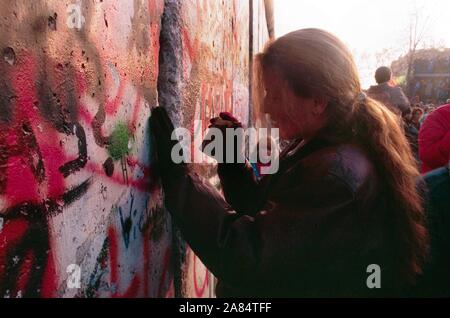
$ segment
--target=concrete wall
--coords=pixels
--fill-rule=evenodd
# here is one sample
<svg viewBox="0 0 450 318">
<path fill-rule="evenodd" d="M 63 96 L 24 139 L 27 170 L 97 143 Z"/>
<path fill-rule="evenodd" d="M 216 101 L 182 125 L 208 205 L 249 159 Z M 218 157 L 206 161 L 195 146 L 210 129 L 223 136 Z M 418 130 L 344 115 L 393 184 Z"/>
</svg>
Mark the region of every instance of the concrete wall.
<svg viewBox="0 0 450 318">
<path fill-rule="evenodd" d="M 0 61 L 0 297 L 207 297 L 213 295 L 214 279 L 181 238 L 163 205 L 162 192 L 153 172 L 147 122 L 152 108 L 158 104 L 168 108 L 176 124 L 195 129 L 193 120 L 198 119 L 203 123 L 222 110 L 234 111 L 245 122 L 249 122 L 249 70 L 251 52 L 250 45 L 252 39 L 266 39 L 267 28 L 255 27 L 251 36 L 251 20 L 265 18 L 263 1 L 252 0 L 261 11 L 252 12 L 250 0 L 220 1 L 122 0 L 48 1 L 11 0 L 0 7 L 0 48 L 4 57 Z M 214 182 L 214 169 L 208 165 L 200 171 Z"/>
</svg>

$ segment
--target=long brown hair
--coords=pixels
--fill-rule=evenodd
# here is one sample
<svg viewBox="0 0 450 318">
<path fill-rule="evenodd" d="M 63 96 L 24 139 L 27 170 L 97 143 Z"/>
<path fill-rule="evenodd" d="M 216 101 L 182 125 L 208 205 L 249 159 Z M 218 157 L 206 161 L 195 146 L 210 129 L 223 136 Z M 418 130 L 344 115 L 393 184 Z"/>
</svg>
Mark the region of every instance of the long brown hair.
<svg viewBox="0 0 450 318">
<path fill-rule="evenodd" d="M 380 175 L 385 181 L 395 213 L 392 218 L 395 229 L 396 260 L 401 274 L 406 282 L 413 282 L 420 272 L 427 253 L 428 241 L 423 208 L 423 201 L 417 187 L 417 182 L 420 175 L 416 167 L 415 160 L 400 123 L 400 119 L 384 105 L 362 94 L 358 72 L 352 56 L 346 46 L 335 36 L 325 31 L 317 29 L 303 29 L 288 34 L 268 44 L 263 52 L 256 56 L 254 74 L 254 101 L 256 109 L 261 104 L 264 92 L 262 76 L 265 69 L 270 68 L 279 72 L 294 92 L 303 97 L 324 97 L 329 101 L 327 109 L 328 125 L 336 135 L 352 140 L 361 146 L 373 161 Z M 293 116 L 295 121 L 295 112 L 287 110 Z"/>
</svg>

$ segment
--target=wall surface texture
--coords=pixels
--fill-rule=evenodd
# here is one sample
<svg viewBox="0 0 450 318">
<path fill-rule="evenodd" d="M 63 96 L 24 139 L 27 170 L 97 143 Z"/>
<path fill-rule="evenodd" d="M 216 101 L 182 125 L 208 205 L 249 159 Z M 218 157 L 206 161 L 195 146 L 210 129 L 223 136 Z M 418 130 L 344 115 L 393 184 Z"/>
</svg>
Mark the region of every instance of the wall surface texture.
<svg viewBox="0 0 450 318">
<path fill-rule="evenodd" d="M 214 295 L 214 279 L 183 240 L 164 207 L 161 188 L 152 168 L 152 147 L 149 140 L 148 120 L 152 108 L 159 104 L 168 109 L 176 125 L 204 130 L 209 119 L 224 110 L 234 111 L 244 123 L 250 124 L 251 112 L 250 80 L 251 56 L 261 49 L 268 36 L 264 1 L 260 0 L 73 0 L 5 0 L 0 9 L 0 110 L 0 297 L 210 297 Z M 207 178 L 216 183 L 213 164 L 207 164 L 197 169 Z"/>
</svg>

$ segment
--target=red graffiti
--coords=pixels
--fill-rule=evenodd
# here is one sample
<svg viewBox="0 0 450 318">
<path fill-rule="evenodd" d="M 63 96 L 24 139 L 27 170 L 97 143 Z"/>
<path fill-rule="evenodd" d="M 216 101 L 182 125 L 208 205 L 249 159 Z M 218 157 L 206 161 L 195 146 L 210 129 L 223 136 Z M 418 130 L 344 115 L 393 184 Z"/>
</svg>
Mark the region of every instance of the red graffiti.
<svg viewBox="0 0 450 318">
<path fill-rule="evenodd" d="M 195 292 L 197 297 L 199 298 L 204 297 L 205 291 L 209 285 L 209 273 L 206 269 L 203 279 L 203 285 L 199 287 L 197 275 L 197 265 L 198 259 L 194 254 L 193 256 L 193 277 Z"/>
<path fill-rule="evenodd" d="M 150 289 L 149 283 L 150 263 L 150 232 L 148 228 L 144 233 L 143 237 L 144 241 L 143 248 L 143 253 L 144 263 L 143 268 L 144 268 L 143 272 L 144 278 L 144 297 L 148 298 L 149 296 L 149 287 Z"/>
<path fill-rule="evenodd" d="M 35 82 L 31 79 L 37 77 L 37 67 L 32 56 L 24 55 L 22 63 L 11 72 L 12 86 L 15 92 L 20 92 L 12 106 L 14 110 L 11 123 L 0 126 L 0 137 L 6 141 L 7 153 L 2 156 L 0 165 L 4 171 L 5 177 L 2 181 L 3 194 L 9 208 L 2 212 L 5 223 L 3 229 L 0 234 L 1 246 L 0 250 L 2 269 L 0 273 L 0 294 L 12 297 L 17 297 L 22 295 L 32 297 L 52 297 L 56 289 L 56 277 L 46 219 L 53 208 L 55 210 L 65 194 L 64 177 L 59 170 L 68 160 L 59 147 L 52 144 L 58 137 L 56 132 L 46 121 L 42 119 L 35 104 L 37 97 Z"/>
<path fill-rule="evenodd" d="M 115 115 L 117 112 L 124 95 L 126 86 L 124 81 L 121 80 L 119 75 L 117 75 L 119 79 L 118 79 L 120 83 L 117 94 L 113 99 L 107 101 L 105 105 L 105 110 L 107 115 Z"/>
<path fill-rule="evenodd" d="M 127 287 L 121 286 L 121 280 L 119 270 L 120 266 L 119 261 L 119 244 L 116 231 L 113 227 L 110 227 L 108 231 L 109 253 L 110 275 L 110 284 L 113 290 L 110 296 L 113 298 L 130 298 L 143 296 L 144 297 L 150 297 L 150 292 L 149 278 L 150 270 L 150 231 L 148 230 L 143 235 L 144 244 L 143 245 L 143 266 L 142 277 L 140 274 L 136 273 Z M 165 297 L 169 291 L 165 291 L 166 287 L 172 285 L 170 275 L 171 252 L 170 248 L 168 248 L 165 253 L 163 260 L 162 272 L 160 278 L 156 297 Z M 122 294 L 118 290 L 126 290 Z"/>
<path fill-rule="evenodd" d="M 140 284 L 140 280 L 137 274 L 134 276 L 130 285 L 123 294 L 119 294 L 118 289 L 120 281 L 120 277 L 118 271 L 119 266 L 118 261 L 118 244 L 115 230 L 111 226 L 108 233 L 108 237 L 110 246 L 110 255 L 111 277 L 110 279 L 112 287 L 116 290 L 110 294 L 112 298 L 132 298 L 137 296 L 139 292 Z"/>
<path fill-rule="evenodd" d="M 48 238 L 48 232 L 46 227 L 45 220 L 33 221 L 18 218 L 16 219 L 8 219 L 0 233 L 0 275 L 0 294 L 4 297 L 39 297 L 48 298 L 53 297 L 56 289 L 56 276 L 53 258 L 50 248 Z"/>
<path fill-rule="evenodd" d="M 138 116 L 141 109 L 142 100 L 141 95 L 140 93 L 137 93 L 136 99 L 134 104 L 132 117 L 131 121 L 129 125 L 129 129 L 132 134 L 135 132 L 137 127 L 136 127 L 138 119 Z"/>
<path fill-rule="evenodd" d="M 8 123 L 0 123 L 0 141 L 2 145 L 2 153 L 0 157 L 0 193 L 7 206 L 6 210 L 0 212 L 5 221 L 0 236 L 0 296 L 54 297 L 58 278 L 55 270 L 47 219 L 54 214 L 61 213 L 64 207 L 71 204 L 87 191 L 90 185 L 89 180 L 71 189 L 66 188 L 65 177 L 83 168 L 107 178 L 101 163 L 87 162 L 86 149 L 86 139 L 83 127 L 80 124 L 60 121 L 65 116 L 54 113 L 64 109 L 52 105 L 54 96 L 47 98 L 46 87 L 38 87 L 34 79 L 43 76 L 38 71 L 36 59 L 31 54 L 23 54 L 21 61 L 11 72 L 11 85 L 17 97 L 11 101 L 12 117 Z M 123 186 L 130 186 L 144 192 L 149 191 L 152 187 L 149 182 L 150 168 L 140 163 L 136 159 L 130 158 L 136 167 L 143 169 L 145 177 L 128 182 L 118 172 L 108 179 Z M 78 139 L 79 157 L 66 155 L 60 141 L 60 134 L 75 135 Z M 73 106 L 80 117 L 90 126 L 94 119 L 83 105 L 78 104 Z M 86 81 L 84 75 L 75 73 L 76 89 L 86 91 Z M 134 296 L 139 287 L 140 282 L 137 277 L 122 296 Z M 107 107 L 108 112 L 115 113 L 122 97 L 120 91 L 118 95 Z M 134 109 L 132 126 L 136 125 L 140 107 Z M 135 106 L 140 106 L 142 99 L 138 94 Z M 68 102 L 67 97 L 59 96 L 62 102 Z M 74 95 L 81 94 L 78 90 Z"/>
<path fill-rule="evenodd" d="M 160 298 L 164 297 L 164 296 L 163 292 L 166 281 L 167 274 L 169 270 L 170 266 L 171 254 L 171 250 L 169 249 L 167 249 L 165 254 L 164 257 L 164 261 L 162 269 L 162 275 L 160 281 L 160 283 L 158 289 L 158 298 Z"/>
</svg>

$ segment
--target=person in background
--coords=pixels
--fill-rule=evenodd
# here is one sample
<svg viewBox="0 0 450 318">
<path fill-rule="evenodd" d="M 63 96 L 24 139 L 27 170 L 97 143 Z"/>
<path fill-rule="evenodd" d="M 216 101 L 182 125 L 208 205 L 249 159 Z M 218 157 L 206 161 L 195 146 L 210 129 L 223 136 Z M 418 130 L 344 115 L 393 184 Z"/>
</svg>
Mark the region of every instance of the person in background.
<svg viewBox="0 0 450 318">
<path fill-rule="evenodd" d="M 170 139 L 174 128 L 163 107 L 153 109 L 150 121 L 157 159 L 155 169 L 160 173 L 165 195 L 165 204 L 175 223 L 195 253 L 219 281 L 216 290 L 218 297 L 345 297 L 396 296 L 405 295 L 412 289 L 427 257 L 428 239 L 421 196 L 416 185 L 419 172 L 397 116 L 385 106 L 363 93 L 356 66 L 349 50 L 336 36 L 320 29 L 302 29 L 283 36 L 272 42 L 255 59 L 255 113 L 270 116 L 271 127 L 279 129 L 280 138 L 291 141 L 280 157 L 278 172 L 257 181 L 249 163 L 219 163 L 218 170 L 224 196 L 192 171 L 185 163 L 175 164 L 171 158 L 171 151 L 178 142 Z M 377 264 L 382 271 L 380 288 L 370 288 L 367 284 L 371 264 Z M 239 126 L 236 120 L 220 117 L 211 122 L 216 126 Z"/>
<path fill-rule="evenodd" d="M 377 69 L 375 73 L 375 79 L 378 85 L 372 86 L 368 89 L 367 94 L 372 98 L 382 103 L 388 107 L 392 111 L 397 115 L 401 115 L 408 111 L 410 107 L 410 103 L 408 99 L 405 95 L 400 87 L 394 87 L 389 84 L 392 78 L 392 73 L 389 67 L 383 66 Z"/>
<path fill-rule="evenodd" d="M 428 115 L 421 128 L 419 134 L 419 155 L 422 165 L 421 172 L 425 173 L 438 168 L 446 166 L 450 159 L 450 104 L 446 104 L 438 108 Z"/>
<path fill-rule="evenodd" d="M 413 122 L 413 111 L 410 110 L 404 113 L 403 114 L 403 123 L 404 127 L 405 135 L 409 143 L 415 159 L 416 159 L 417 164 L 417 168 L 420 168 L 419 148 L 418 144 L 419 130 L 415 124 Z"/>
<path fill-rule="evenodd" d="M 432 104 L 430 104 L 423 108 L 423 112 L 424 112 L 419 122 L 420 122 L 420 126 L 422 126 L 426 119 L 429 115 L 430 114 L 435 110 L 435 106 Z"/>
<path fill-rule="evenodd" d="M 417 107 L 412 109 L 411 120 L 411 124 L 417 129 L 417 133 L 420 129 L 421 125 L 421 120 L 423 116 L 426 113 L 420 108 Z"/>
</svg>

